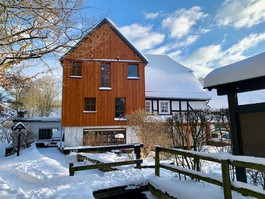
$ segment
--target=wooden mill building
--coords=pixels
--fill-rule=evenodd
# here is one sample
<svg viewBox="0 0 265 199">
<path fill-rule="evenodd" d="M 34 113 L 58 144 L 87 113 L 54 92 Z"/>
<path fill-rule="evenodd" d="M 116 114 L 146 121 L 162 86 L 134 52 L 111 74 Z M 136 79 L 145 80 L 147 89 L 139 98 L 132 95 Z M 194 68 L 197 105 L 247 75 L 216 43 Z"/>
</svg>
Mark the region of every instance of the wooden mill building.
<svg viewBox="0 0 265 199">
<path fill-rule="evenodd" d="M 109 19 L 105 19 L 100 23 L 84 38 L 60 59 L 63 69 L 62 114 L 62 125 L 64 128 L 65 142 L 65 146 L 95 145 L 103 145 L 114 144 L 118 137 L 123 138 L 124 142 L 133 142 L 132 137 L 126 131 L 126 127 L 127 123 L 123 116 L 136 110 L 145 108 L 145 81 L 144 68 L 148 62 L 144 55 L 135 48 L 121 33 L 115 25 Z"/>
<path fill-rule="evenodd" d="M 210 98 L 202 88 L 199 82 L 192 73 L 191 70 L 179 64 L 167 56 L 143 55 L 119 30 L 114 23 L 108 19 L 104 19 L 85 37 L 67 53 L 61 59 L 61 63 L 63 67 L 62 120 L 62 126 L 64 130 L 65 146 L 100 145 L 109 145 L 119 143 L 132 143 L 139 142 L 136 134 L 127 127 L 127 122 L 124 116 L 133 112 L 139 109 L 144 109 L 152 115 L 170 116 L 176 112 L 181 111 L 187 111 L 196 108 L 203 108 L 207 107 L 207 103 Z"/>
</svg>

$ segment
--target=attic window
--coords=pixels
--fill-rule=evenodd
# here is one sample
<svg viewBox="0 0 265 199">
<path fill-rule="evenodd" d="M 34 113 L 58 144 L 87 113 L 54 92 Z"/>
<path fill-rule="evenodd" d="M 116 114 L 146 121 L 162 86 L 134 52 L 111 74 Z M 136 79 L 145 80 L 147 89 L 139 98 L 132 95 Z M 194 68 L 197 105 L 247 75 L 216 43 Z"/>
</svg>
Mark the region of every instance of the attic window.
<svg viewBox="0 0 265 199">
<path fill-rule="evenodd" d="M 138 79 L 139 78 L 138 69 L 138 65 L 128 65 L 128 78 L 134 78 Z"/>
<path fill-rule="evenodd" d="M 78 77 L 82 76 L 82 63 L 80 62 L 72 62 L 71 65 L 71 76 Z"/>
</svg>

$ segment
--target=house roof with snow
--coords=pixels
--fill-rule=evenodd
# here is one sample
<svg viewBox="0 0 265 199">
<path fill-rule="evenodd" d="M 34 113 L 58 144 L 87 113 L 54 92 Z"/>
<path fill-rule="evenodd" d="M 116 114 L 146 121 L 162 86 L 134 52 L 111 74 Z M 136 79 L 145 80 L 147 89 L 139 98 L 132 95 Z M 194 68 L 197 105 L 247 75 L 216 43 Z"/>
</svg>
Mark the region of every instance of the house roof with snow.
<svg viewBox="0 0 265 199">
<path fill-rule="evenodd" d="M 149 62 L 145 68 L 145 80 L 146 98 L 160 98 L 175 99 L 204 100 L 208 100 L 211 98 L 202 87 L 202 86 L 190 69 L 178 63 L 167 55 L 157 55 L 145 54 Z"/>
<path fill-rule="evenodd" d="M 247 81 L 257 79 L 263 77 L 265 77 L 265 52 L 249 58 L 229 65 L 215 69 L 207 75 L 204 81 L 204 88 L 212 89 L 217 87 L 226 85 L 228 86 L 237 82 Z"/>
<path fill-rule="evenodd" d="M 21 118 L 17 118 L 12 121 L 17 122 L 61 122 L 61 116 L 56 116 L 58 117 L 37 117 Z"/>
<path fill-rule="evenodd" d="M 83 38 L 74 46 L 65 54 L 60 58 L 60 60 L 61 62 L 64 58 L 65 57 L 73 51 L 89 37 L 93 32 L 104 24 L 106 24 L 122 39 L 137 55 L 142 59 L 144 63 L 148 63 L 148 61 L 146 57 L 139 51 L 137 49 L 128 38 L 124 35 L 123 35 L 119 29 L 110 19 L 106 18 L 99 23 Z"/>
</svg>

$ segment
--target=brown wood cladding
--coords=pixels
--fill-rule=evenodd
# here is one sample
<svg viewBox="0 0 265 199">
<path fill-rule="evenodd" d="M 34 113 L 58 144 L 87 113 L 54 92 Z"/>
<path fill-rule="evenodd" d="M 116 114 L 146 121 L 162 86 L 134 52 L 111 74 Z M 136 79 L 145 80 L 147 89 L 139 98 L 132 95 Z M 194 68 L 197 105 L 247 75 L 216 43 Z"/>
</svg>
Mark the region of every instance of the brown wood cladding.
<svg viewBox="0 0 265 199">
<path fill-rule="evenodd" d="M 145 91 L 144 68 L 146 64 L 140 59 L 136 53 L 129 48 L 126 44 L 107 24 L 104 24 L 93 32 L 88 38 L 62 60 L 63 68 L 63 88 L 62 111 L 62 124 L 64 127 L 77 126 L 97 126 L 120 125 L 126 125 L 126 122 L 122 121 L 114 121 L 115 107 L 115 97 L 126 97 L 126 115 L 138 109 L 143 109 L 145 106 Z M 135 80 L 127 79 L 128 73 L 128 63 L 124 62 L 108 62 L 110 65 L 111 90 L 99 90 L 100 86 L 100 65 L 107 62 L 82 60 L 82 77 L 78 78 L 74 77 L 70 77 L 71 73 L 70 69 L 71 61 L 91 58 L 96 59 L 108 59 L 131 60 L 137 61 L 139 66 L 139 80 Z M 96 113 L 84 113 L 84 97 L 96 97 Z"/>
</svg>

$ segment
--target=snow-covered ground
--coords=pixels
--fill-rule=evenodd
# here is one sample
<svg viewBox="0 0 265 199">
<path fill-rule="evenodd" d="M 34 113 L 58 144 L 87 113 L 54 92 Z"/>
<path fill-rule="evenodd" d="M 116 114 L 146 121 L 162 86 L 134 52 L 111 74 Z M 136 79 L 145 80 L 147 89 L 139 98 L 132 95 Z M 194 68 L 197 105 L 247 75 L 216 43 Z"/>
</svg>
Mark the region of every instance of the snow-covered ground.
<svg viewBox="0 0 265 199">
<path fill-rule="evenodd" d="M 36 148 L 34 144 L 33 146 L 22 151 L 19 157 L 15 155 L 7 157 L 0 156 L 0 198 L 8 199 L 13 198 L 19 199 L 28 198 L 39 198 L 43 199 L 48 198 L 64 199 L 93 198 L 93 191 L 119 186 L 134 185 L 144 185 L 149 182 L 155 186 L 160 188 L 165 191 L 170 191 L 175 197 L 186 199 L 192 198 L 196 199 L 205 198 L 223 198 L 222 191 L 220 187 L 203 183 L 188 181 L 180 181 L 175 178 L 176 173 L 172 173 L 164 170 L 161 171 L 161 177 L 159 178 L 154 175 L 154 169 L 142 169 L 140 170 L 131 168 L 124 170 L 104 173 L 98 170 L 82 171 L 76 172 L 74 176 L 69 176 L 67 157 L 59 152 L 56 148 Z M 241 195 L 233 192 L 233 198 L 246 198 Z M 149 194 L 148 198 L 154 198 Z M 214 166 L 213 168 L 207 170 L 214 170 Z M 0 147 L 1 152 L 3 148 Z"/>
<path fill-rule="evenodd" d="M 98 190 L 117 186 L 134 185 L 139 185 L 146 184 L 149 177 L 154 175 L 153 169 L 144 169 L 140 170 L 136 169 L 129 169 L 121 171 L 116 171 L 105 173 L 98 170 L 82 171 L 75 173 L 75 176 L 69 176 L 68 165 L 66 156 L 62 154 L 55 148 L 37 148 L 33 145 L 31 147 L 22 151 L 20 156 L 0 157 L 0 199 L 21 198 L 65 198 L 74 199 L 81 198 L 94 198 L 92 192 Z"/>
</svg>

